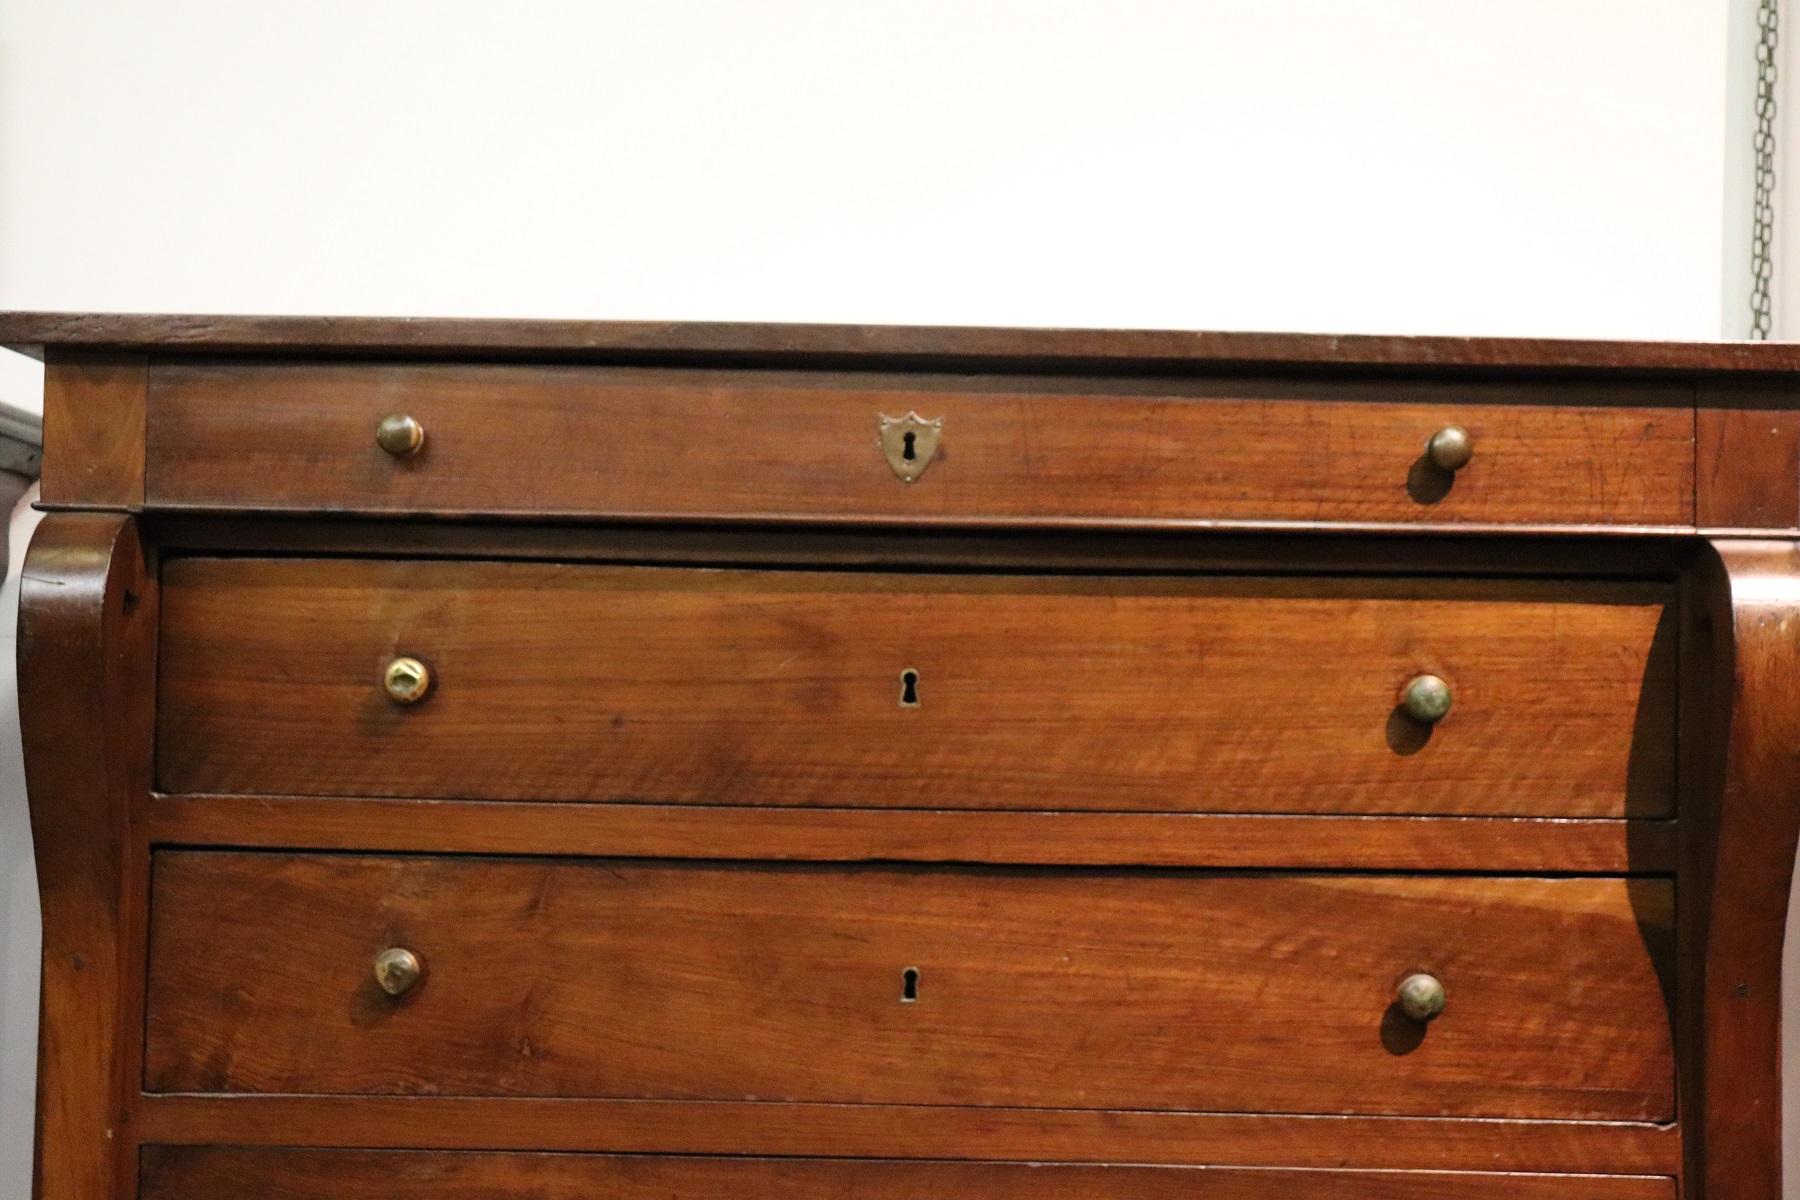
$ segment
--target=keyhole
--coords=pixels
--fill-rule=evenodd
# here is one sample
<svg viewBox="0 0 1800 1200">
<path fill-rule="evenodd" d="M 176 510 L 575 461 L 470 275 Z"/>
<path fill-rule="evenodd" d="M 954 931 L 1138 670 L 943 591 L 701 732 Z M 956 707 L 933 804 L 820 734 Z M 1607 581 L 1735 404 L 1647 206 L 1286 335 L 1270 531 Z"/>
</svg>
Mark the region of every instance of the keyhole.
<svg viewBox="0 0 1800 1200">
<path fill-rule="evenodd" d="M 901 673 L 902 690 L 899 701 L 900 707 L 917 707 L 920 703 L 918 691 L 919 674 L 917 670 L 909 668 Z"/>
<path fill-rule="evenodd" d="M 915 446 L 916 432 L 905 432 L 903 436 L 903 444 L 902 459 L 909 462 L 916 460 L 916 450 Z"/>
<path fill-rule="evenodd" d="M 918 1001 L 920 974 L 919 968 L 914 967 L 906 967 L 902 973 L 902 988 L 901 1003 L 914 1003 Z"/>
</svg>

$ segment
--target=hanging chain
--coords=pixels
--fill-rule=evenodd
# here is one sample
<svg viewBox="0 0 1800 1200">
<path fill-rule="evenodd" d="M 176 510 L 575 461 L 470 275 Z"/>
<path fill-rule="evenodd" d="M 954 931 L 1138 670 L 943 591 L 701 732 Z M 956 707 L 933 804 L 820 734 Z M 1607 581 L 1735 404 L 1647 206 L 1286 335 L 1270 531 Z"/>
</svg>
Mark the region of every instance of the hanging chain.
<svg viewBox="0 0 1800 1200">
<path fill-rule="evenodd" d="M 1758 16 L 1759 35 L 1756 53 L 1756 83 L 1754 153 L 1754 185 L 1751 272 L 1751 339 L 1768 340 L 1772 330 L 1772 303 L 1775 166 L 1775 129 L 1779 0 L 1760 0 Z"/>
</svg>

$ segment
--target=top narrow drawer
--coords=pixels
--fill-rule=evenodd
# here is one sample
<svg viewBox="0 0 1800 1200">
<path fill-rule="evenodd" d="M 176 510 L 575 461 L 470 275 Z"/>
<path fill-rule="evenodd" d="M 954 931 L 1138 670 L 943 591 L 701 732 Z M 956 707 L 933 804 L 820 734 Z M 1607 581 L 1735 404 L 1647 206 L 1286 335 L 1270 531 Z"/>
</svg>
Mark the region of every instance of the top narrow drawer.
<svg viewBox="0 0 1800 1200">
<path fill-rule="evenodd" d="M 652 518 L 773 518 L 916 522 L 1195 521 L 1390 524 L 1674 525 L 1692 523 L 1692 407 L 1684 390 L 1528 384 L 1242 380 L 1111 381 L 491 365 L 202 362 L 153 365 L 148 398 L 146 492 L 150 507 Z M 1448 426 L 1467 432 L 1473 454 L 1454 472 L 1430 461 L 1427 442 Z M 377 445 L 376 427 L 386 416 L 410 416 L 424 435 L 416 451 L 396 454 Z"/>
</svg>

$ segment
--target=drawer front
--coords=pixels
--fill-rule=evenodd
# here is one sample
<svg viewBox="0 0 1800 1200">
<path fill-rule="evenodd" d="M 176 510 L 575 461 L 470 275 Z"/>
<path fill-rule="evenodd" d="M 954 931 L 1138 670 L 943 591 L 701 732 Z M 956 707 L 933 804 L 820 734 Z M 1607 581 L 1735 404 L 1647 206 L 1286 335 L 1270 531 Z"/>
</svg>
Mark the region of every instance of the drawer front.
<svg viewBox="0 0 1800 1200">
<path fill-rule="evenodd" d="M 140 1192 L 142 1200 L 432 1200 L 700 1200 L 789 1197 L 795 1200 L 915 1200 L 926 1196 L 999 1200 L 1674 1200 L 1673 1183 L 1668 1178 L 1413 1172 L 1338 1171 L 902 1161 L 696 1158 L 526 1153 L 467 1153 L 171 1147 L 149 1147 L 144 1153 Z"/>
<path fill-rule="evenodd" d="M 339 511 L 921 521 L 1326 521 L 1378 523 L 1691 524 L 1693 509 L 1692 394 L 1679 388 L 1223 380 L 1150 383 L 473 365 L 170 363 L 151 368 L 145 482 L 151 506 Z M 1430 437 L 1453 424 L 1473 436 L 1473 458 L 1452 475 L 1423 458 Z M 415 418 L 425 435 L 417 451 L 397 457 L 376 445 L 377 424 L 399 413 Z M 912 414 L 927 423 L 887 430 L 897 464 L 883 452 L 883 421 Z"/>
<path fill-rule="evenodd" d="M 145 1080 L 150 1091 L 521 1096 L 1662 1120 L 1672 1114 L 1672 1049 L 1666 996 L 1673 887 L 1661 880 L 1276 875 L 309 855 L 165 850 L 154 862 Z M 1448 1004 L 1434 1022 L 1414 1022 L 1395 1005 L 1396 986 L 1420 971 L 1442 980 Z M 423 978 L 396 998 L 378 986 L 371 963 L 390 947 L 416 955 Z"/>
<path fill-rule="evenodd" d="M 163 790 L 775 805 L 1663 817 L 1672 811 L 1675 665 L 1668 590 L 1656 585 L 923 575 L 421 562 L 183 559 L 164 567 L 158 766 Z M 1452 708 L 1435 726 L 1407 718 L 1396 706 L 1408 681 L 1431 673 L 1448 682 Z M 397 704 L 383 692 L 384 663 L 416 656 L 433 680 L 421 703 Z"/>
</svg>

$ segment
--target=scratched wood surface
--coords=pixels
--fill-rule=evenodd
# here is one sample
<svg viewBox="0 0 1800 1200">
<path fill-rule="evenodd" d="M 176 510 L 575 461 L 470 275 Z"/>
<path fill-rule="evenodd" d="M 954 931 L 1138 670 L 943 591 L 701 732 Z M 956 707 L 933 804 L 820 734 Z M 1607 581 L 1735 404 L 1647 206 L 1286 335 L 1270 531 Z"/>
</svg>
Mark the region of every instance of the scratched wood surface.
<svg viewBox="0 0 1800 1200">
<path fill-rule="evenodd" d="M 147 361 L 143 354 L 69 351 L 50 354 L 45 370 L 43 433 L 46 450 L 40 492 L 43 505 L 93 509 L 134 510 L 142 508 L 145 496 L 145 440 Z"/>
</svg>

